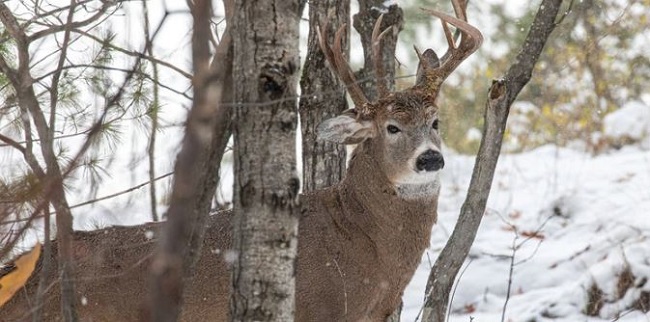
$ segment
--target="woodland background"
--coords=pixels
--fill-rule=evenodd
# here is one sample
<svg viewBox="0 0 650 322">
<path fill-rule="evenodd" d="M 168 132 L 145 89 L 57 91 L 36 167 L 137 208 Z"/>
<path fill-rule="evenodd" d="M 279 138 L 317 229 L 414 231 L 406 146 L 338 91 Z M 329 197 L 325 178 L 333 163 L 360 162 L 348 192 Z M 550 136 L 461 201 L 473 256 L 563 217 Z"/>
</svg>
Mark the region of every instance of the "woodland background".
<svg viewBox="0 0 650 322">
<path fill-rule="evenodd" d="M 455 321 L 496 321 L 504 315 L 512 321 L 550 320 L 645 321 L 650 307 L 650 268 L 647 238 L 650 234 L 650 153 L 650 57 L 646 48 L 650 41 L 650 1 L 579 0 L 564 3 L 562 16 L 538 63 L 532 79 L 512 107 L 503 150 L 485 220 L 458 284 L 450 310 Z M 28 220 L 33 213 L 40 213 L 42 190 L 34 164 L 58 165 L 64 173 L 63 191 L 76 230 L 92 230 L 114 225 L 131 225 L 163 219 L 170 201 L 171 177 L 192 97 L 190 43 L 192 18 L 184 1 L 79 1 L 74 20 L 82 22 L 69 33 L 47 31 L 66 22 L 68 2 L 8 1 L 3 3 L 16 18 L 32 22 L 29 31 L 33 38 L 28 69 L 36 82 L 36 98 L 41 106 L 53 107 L 42 114 L 49 126 L 49 133 L 40 133 L 37 120 L 25 119 L 7 73 L 0 73 L 0 194 L 2 205 L 0 234 L 2 262 L 28 248 L 46 235 L 55 236 L 57 226 L 40 218 Z M 451 231 L 464 195 L 481 134 L 483 101 L 491 80 L 501 74 L 517 54 L 540 2 L 469 1 L 469 18 L 486 36 L 482 48 L 458 69 L 441 90 L 442 130 L 449 162 L 444 173 L 439 226 L 435 226 L 432 245 L 405 296 L 404 320 L 411 321 L 418 315 L 427 271 Z M 396 50 L 396 88 L 411 85 L 417 60 L 411 46 L 445 48 L 440 23 L 418 10 L 419 6 L 452 11 L 446 2 L 413 0 L 396 2 L 404 11 L 404 22 Z M 220 185 L 212 209 L 228 207 L 232 199 L 232 155 L 224 155 Z M 5 65 L 17 68 L 19 40 L 12 38 L 5 24 L 0 25 L 0 55 Z M 216 0 L 212 45 L 219 44 L 225 27 L 222 3 Z M 353 32 L 350 49 L 353 68 L 364 64 L 358 37 Z M 301 23 L 301 59 L 305 59 L 309 15 L 306 8 Z M 39 151 L 41 146 L 50 146 L 53 155 Z M 26 156 L 23 150 L 33 148 L 34 154 Z M 353 1 L 351 13 L 358 12 Z"/>
</svg>

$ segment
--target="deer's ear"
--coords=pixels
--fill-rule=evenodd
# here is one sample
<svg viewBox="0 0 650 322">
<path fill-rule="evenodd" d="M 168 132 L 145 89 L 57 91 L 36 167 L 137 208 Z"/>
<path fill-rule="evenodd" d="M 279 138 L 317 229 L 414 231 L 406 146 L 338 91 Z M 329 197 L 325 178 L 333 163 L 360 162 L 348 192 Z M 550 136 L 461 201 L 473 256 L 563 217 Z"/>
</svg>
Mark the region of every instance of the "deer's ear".
<svg viewBox="0 0 650 322">
<path fill-rule="evenodd" d="M 435 69 L 440 66 L 440 62 L 438 57 L 436 53 L 431 49 L 427 49 L 422 55 L 416 50 L 417 55 L 418 53 L 419 61 L 416 77 L 416 85 L 422 85 L 426 82 L 425 78 L 425 74 L 427 70 L 431 69 Z"/>
<path fill-rule="evenodd" d="M 358 118 L 356 112 L 352 108 L 335 117 L 324 121 L 318 126 L 317 131 L 318 139 L 343 144 L 358 144 L 366 139 L 374 137 L 376 133 L 375 126 L 371 120 L 363 120 Z"/>
</svg>

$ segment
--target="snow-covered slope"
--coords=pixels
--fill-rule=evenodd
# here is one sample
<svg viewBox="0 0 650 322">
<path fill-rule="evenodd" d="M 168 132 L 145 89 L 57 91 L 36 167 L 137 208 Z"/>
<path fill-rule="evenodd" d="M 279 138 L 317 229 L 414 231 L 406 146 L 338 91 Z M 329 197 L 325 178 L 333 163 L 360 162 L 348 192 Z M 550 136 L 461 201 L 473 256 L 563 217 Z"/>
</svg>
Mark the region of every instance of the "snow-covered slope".
<svg viewBox="0 0 650 322">
<path fill-rule="evenodd" d="M 650 317 L 637 309 L 650 309 L 650 199 L 650 153 L 633 147 L 594 157 L 590 155 L 546 145 L 528 153 L 501 156 L 486 212 L 464 272 L 458 281 L 451 308 L 453 321 L 500 321 L 511 281 L 510 294 L 504 321 L 612 321 L 621 313 L 620 321 L 649 321 Z M 430 247 L 405 295 L 404 321 L 414 321 L 420 310 L 429 269 L 453 228 L 463 201 L 473 166 L 473 157 L 448 154 L 439 209 L 439 223 L 434 229 Z"/>
</svg>

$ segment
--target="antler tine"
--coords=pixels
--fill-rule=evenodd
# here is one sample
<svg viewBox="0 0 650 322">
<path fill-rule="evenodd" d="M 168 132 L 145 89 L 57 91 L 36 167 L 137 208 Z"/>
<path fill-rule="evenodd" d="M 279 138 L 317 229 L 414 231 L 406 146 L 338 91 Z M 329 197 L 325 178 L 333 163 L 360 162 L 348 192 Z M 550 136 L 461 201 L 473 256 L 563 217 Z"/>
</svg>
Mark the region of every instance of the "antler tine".
<svg viewBox="0 0 650 322">
<path fill-rule="evenodd" d="M 452 0 L 455 12 L 458 17 L 453 17 L 439 11 L 422 8 L 422 10 L 438 18 L 442 21 L 444 31 L 449 47 L 447 51 L 440 60 L 440 67 L 427 72 L 429 80 L 435 83 L 431 86 L 438 87 L 458 66 L 458 65 L 478 49 L 482 43 L 483 37 L 480 31 L 476 28 L 468 23 L 465 10 L 466 2 L 462 5 L 458 0 Z M 447 23 L 455 26 L 461 33 L 461 40 L 457 47 Z"/>
<path fill-rule="evenodd" d="M 318 29 L 317 32 L 319 36 L 319 44 L 324 55 L 335 73 L 345 85 L 350 96 L 356 107 L 361 108 L 369 102 L 357 82 L 353 73 L 343 55 L 341 47 L 342 35 L 346 28 L 346 24 L 341 25 L 335 34 L 334 48 L 331 48 L 327 43 L 327 23 L 325 23 L 323 27 Z"/>
<path fill-rule="evenodd" d="M 387 82 L 381 54 L 381 39 L 392 29 L 392 25 L 384 30 L 384 31 L 380 33 L 381 24 L 383 19 L 384 14 L 381 14 L 377 20 L 373 29 L 371 41 L 372 45 L 373 60 L 374 68 L 376 76 L 376 80 L 378 96 L 380 98 L 388 95 L 389 93 L 386 83 Z"/>
<path fill-rule="evenodd" d="M 452 5 L 455 13 L 458 18 L 462 20 L 467 22 L 466 10 L 467 4 L 467 0 L 465 0 L 462 4 L 458 1 L 456 0 L 452 0 Z M 459 0 L 462 1 L 464 0 Z"/>
</svg>

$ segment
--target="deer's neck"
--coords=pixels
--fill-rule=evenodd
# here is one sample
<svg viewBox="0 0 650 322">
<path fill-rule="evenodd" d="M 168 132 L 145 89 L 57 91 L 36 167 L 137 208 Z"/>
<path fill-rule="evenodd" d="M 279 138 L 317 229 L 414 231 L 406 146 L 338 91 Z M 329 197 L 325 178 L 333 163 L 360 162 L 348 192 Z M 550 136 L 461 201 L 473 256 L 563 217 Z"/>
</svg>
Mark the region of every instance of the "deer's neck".
<svg viewBox="0 0 650 322">
<path fill-rule="evenodd" d="M 411 238 L 426 239 L 427 244 L 431 229 L 436 219 L 437 197 L 440 185 L 436 182 L 423 185 L 410 185 L 396 186 L 389 181 L 387 177 L 381 170 L 379 163 L 368 148 L 360 145 L 350 161 L 347 174 L 340 186 L 341 199 L 347 207 L 355 209 L 355 216 L 348 219 L 360 227 L 369 236 L 392 243 L 394 239 Z"/>
</svg>

